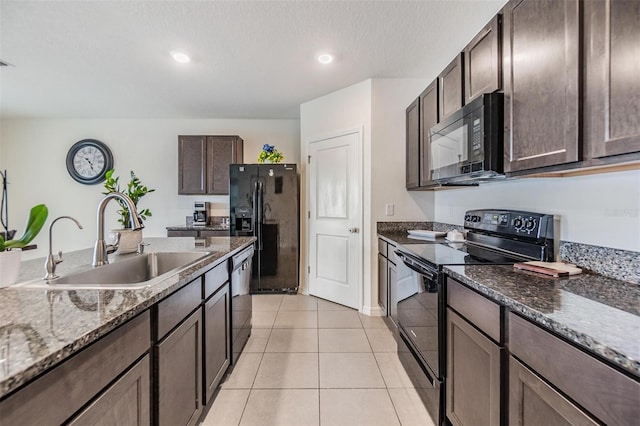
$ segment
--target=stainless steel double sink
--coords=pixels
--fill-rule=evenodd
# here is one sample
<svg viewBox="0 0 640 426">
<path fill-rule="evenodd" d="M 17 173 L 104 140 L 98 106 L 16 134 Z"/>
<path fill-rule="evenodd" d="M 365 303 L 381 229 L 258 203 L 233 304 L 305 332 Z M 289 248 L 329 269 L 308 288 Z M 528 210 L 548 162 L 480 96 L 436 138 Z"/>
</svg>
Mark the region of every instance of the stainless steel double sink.
<svg viewBox="0 0 640 426">
<path fill-rule="evenodd" d="M 151 252 L 142 254 L 131 255 L 112 263 L 98 267 L 81 268 L 67 275 L 48 281 L 41 279 L 14 284 L 13 288 L 66 289 L 141 289 L 155 284 L 176 273 L 210 254 L 206 252 Z"/>
</svg>

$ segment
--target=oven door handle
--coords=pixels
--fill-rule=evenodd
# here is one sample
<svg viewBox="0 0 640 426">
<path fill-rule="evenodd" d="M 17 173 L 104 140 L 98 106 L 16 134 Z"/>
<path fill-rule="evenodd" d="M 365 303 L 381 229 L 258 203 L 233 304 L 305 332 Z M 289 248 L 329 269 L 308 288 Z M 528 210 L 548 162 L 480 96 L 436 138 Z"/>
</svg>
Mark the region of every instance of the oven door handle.
<svg viewBox="0 0 640 426">
<path fill-rule="evenodd" d="M 408 268 L 416 272 L 421 275 L 425 276 L 429 279 L 433 281 L 437 281 L 437 273 L 424 268 L 422 268 L 417 265 L 404 253 L 396 250 L 395 253 L 403 262 Z"/>
</svg>

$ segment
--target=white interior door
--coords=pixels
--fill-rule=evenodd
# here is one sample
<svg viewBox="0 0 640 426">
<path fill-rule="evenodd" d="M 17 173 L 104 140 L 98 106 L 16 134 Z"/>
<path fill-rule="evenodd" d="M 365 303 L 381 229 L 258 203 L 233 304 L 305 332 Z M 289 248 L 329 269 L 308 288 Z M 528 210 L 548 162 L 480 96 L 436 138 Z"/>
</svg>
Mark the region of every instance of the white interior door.
<svg viewBox="0 0 640 426">
<path fill-rule="evenodd" d="M 361 266 L 362 260 L 361 223 L 362 219 L 361 192 L 361 181 L 359 148 L 360 132 L 354 132 L 310 143 L 309 150 L 310 160 L 309 167 L 309 293 L 316 296 L 359 310 L 361 303 Z"/>
</svg>

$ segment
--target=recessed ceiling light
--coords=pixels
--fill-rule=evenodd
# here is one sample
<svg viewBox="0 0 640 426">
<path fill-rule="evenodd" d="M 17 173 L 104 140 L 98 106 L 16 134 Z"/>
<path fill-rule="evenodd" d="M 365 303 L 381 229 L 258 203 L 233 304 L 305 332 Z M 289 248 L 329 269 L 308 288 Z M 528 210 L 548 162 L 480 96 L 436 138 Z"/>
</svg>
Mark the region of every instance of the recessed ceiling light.
<svg viewBox="0 0 640 426">
<path fill-rule="evenodd" d="M 318 56 L 317 59 L 321 64 L 326 64 L 324 65 L 331 63 L 333 60 L 334 59 L 332 55 L 328 54 L 322 54 Z"/>
<path fill-rule="evenodd" d="M 190 62 L 190 57 L 186 54 L 182 52 L 177 51 L 173 51 L 172 50 L 171 55 L 176 62 L 182 63 L 186 63 Z"/>
</svg>

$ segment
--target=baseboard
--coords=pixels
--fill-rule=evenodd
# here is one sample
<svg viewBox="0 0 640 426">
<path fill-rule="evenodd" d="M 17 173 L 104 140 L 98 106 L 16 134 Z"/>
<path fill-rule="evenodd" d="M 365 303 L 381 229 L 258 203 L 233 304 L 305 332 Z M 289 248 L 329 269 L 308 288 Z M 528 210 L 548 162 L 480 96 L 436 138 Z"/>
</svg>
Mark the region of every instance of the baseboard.
<svg viewBox="0 0 640 426">
<path fill-rule="evenodd" d="M 366 315 L 371 316 L 382 316 L 385 314 L 380 306 L 363 306 L 361 312 Z"/>
</svg>

